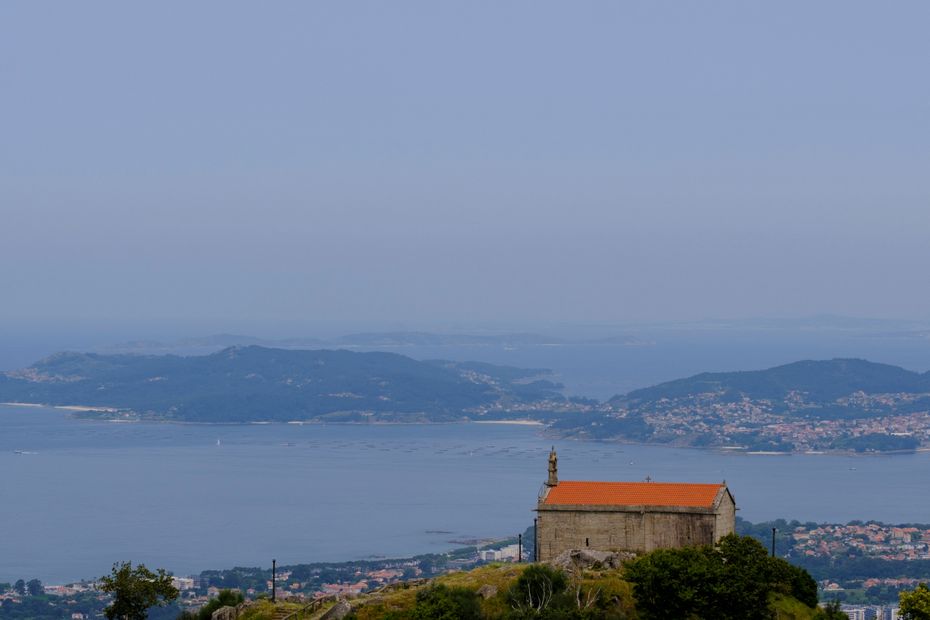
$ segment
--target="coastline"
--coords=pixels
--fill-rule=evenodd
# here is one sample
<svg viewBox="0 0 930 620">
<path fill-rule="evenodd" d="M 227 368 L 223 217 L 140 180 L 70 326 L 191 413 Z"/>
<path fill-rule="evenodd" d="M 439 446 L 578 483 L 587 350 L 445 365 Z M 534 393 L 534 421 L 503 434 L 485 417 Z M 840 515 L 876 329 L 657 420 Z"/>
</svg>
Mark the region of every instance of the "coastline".
<svg viewBox="0 0 930 620">
<path fill-rule="evenodd" d="M 0 406 L 12 407 L 53 409 L 73 413 L 85 413 L 120 414 L 127 417 L 99 419 L 117 423 L 144 423 L 210 426 L 256 425 L 327 425 L 350 426 L 388 426 L 470 424 L 497 425 L 545 429 L 549 426 L 545 422 L 529 419 L 512 419 L 481 420 L 467 419 L 444 421 L 425 421 L 403 422 L 399 421 L 333 422 L 314 420 L 303 420 L 275 421 L 263 420 L 203 422 L 157 418 L 143 418 L 131 410 L 100 406 L 70 405 L 52 405 L 40 403 L 10 402 L 0 402 Z M 750 450 L 741 446 L 694 446 L 655 442 L 643 442 L 618 438 L 604 439 L 580 436 L 565 436 L 554 434 L 555 439 L 626 445 L 635 445 L 716 452 L 722 454 L 753 456 L 841 456 L 866 457 L 911 455 L 930 452 L 930 446 L 923 446 L 910 450 L 898 450 L 858 452 L 849 450 L 809 450 L 785 452 L 778 451 Z"/>
<path fill-rule="evenodd" d="M 94 412 L 115 413 L 128 410 L 122 410 L 117 408 L 98 406 L 68 405 L 52 405 L 40 403 L 8 402 L 0 402 L 0 406 L 20 407 L 43 408 L 55 409 L 68 411 L 85 412 Z"/>
<path fill-rule="evenodd" d="M 768 451 L 751 451 L 746 448 L 727 446 L 702 446 L 680 445 L 671 443 L 645 442 L 618 438 L 604 439 L 576 436 L 564 436 L 556 435 L 552 438 L 567 441 L 577 441 L 607 444 L 653 447 L 704 452 L 711 452 L 723 455 L 744 456 L 841 456 L 866 458 L 886 456 L 899 456 L 930 452 L 930 446 L 922 447 L 910 450 L 859 452 L 847 450 L 802 450 L 788 452 Z"/>
</svg>

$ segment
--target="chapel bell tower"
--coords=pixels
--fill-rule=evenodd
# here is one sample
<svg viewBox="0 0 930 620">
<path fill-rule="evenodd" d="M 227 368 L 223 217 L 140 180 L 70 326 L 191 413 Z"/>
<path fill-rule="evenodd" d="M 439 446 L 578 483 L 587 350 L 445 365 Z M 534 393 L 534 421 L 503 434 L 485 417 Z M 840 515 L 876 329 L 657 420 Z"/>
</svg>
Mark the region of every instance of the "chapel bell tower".
<svg viewBox="0 0 930 620">
<path fill-rule="evenodd" d="M 548 458 L 548 478 L 545 486 L 554 487 L 558 485 L 558 474 L 557 470 L 558 466 L 558 458 L 553 445 Z"/>
</svg>

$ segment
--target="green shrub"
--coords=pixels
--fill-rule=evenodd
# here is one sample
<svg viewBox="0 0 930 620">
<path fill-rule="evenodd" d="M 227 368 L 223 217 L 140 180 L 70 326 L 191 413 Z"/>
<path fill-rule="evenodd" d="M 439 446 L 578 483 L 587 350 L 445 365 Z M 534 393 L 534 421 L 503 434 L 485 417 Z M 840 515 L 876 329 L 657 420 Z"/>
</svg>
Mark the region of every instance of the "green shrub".
<svg viewBox="0 0 930 620">
<path fill-rule="evenodd" d="M 197 616 L 199 620 L 210 620 L 214 611 L 226 606 L 236 606 L 243 602 L 244 598 L 241 592 L 234 590 L 225 589 L 220 591 L 217 597 L 211 600 L 200 609 Z"/>
<path fill-rule="evenodd" d="M 556 618 L 566 617 L 563 612 L 576 608 L 568 593 L 568 580 L 565 574 L 561 571 L 543 564 L 535 564 L 526 568 L 509 590 L 507 594 L 507 599 L 513 611 L 512 616 L 517 618 L 536 617 Z"/>
<path fill-rule="evenodd" d="M 730 535 L 723 538 L 716 546 L 658 550 L 637 558 L 626 566 L 624 577 L 633 584 L 638 611 L 646 619 L 687 618 L 691 616 L 724 620 L 762 620 L 771 617 L 770 594 L 786 594 L 796 598 L 809 608 L 817 605 L 816 584 L 807 572 L 780 559 L 769 557 L 764 546 L 753 538 Z"/>
<path fill-rule="evenodd" d="M 469 589 L 461 587 L 450 587 L 442 584 L 438 584 L 417 592 L 415 605 L 410 615 L 413 620 L 480 620 L 482 616 L 478 594 Z"/>
</svg>

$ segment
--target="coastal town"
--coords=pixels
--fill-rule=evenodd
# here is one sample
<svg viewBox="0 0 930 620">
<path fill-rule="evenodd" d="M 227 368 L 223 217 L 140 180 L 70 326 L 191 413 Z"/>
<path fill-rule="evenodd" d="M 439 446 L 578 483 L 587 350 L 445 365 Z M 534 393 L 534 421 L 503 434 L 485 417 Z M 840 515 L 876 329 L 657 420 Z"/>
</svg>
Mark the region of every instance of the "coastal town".
<svg viewBox="0 0 930 620">
<path fill-rule="evenodd" d="M 275 599 L 302 602 L 330 596 L 349 598 L 398 582 L 427 579 L 451 572 L 467 570 L 489 563 L 526 561 L 532 559 L 532 548 L 521 545 L 525 536 L 491 541 L 485 540 L 441 554 L 430 554 L 401 559 L 376 559 L 334 563 L 319 563 L 280 567 L 274 574 L 267 568 L 241 568 L 205 571 L 197 575 L 172 577 L 172 583 L 180 594 L 177 605 L 165 617 L 174 619 L 180 611 L 197 611 L 225 590 L 239 591 L 246 599 L 268 598 L 274 594 Z M 92 580 L 59 585 L 45 585 L 34 579 L 29 581 L 20 580 L 15 583 L 0 583 L 0 618 L 24 618 L 22 608 L 39 609 L 43 616 L 86 620 L 103 617 L 103 610 L 111 601 L 111 597 L 97 589 L 97 582 Z M 149 617 L 156 620 L 160 611 L 170 611 L 153 608 Z"/>
<path fill-rule="evenodd" d="M 799 392 L 793 392 L 783 401 L 745 398 L 734 400 L 720 399 L 717 394 L 711 393 L 659 400 L 644 412 L 619 407 L 613 414 L 620 417 L 640 415 L 651 428 L 650 440 L 684 445 L 765 451 L 810 452 L 841 450 L 857 452 L 907 450 L 930 444 L 930 403 L 923 398 L 927 394 L 867 394 L 859 392 L 838 400 L 833 407 L 813 407 Z"/>
<path fill-rule="evenodd" d="M 803 525 L 795 528 L 791 536 L 795 542 L 791 554 L 812 557 L 826 557 L 854 555 L 892 561 L 930 560 L 930 525 L 893 526 L 874 522 L 866 523 L 853 522 L 845 525 L 835 524 L 826 524 L 813 527 Z"/>
</svg>

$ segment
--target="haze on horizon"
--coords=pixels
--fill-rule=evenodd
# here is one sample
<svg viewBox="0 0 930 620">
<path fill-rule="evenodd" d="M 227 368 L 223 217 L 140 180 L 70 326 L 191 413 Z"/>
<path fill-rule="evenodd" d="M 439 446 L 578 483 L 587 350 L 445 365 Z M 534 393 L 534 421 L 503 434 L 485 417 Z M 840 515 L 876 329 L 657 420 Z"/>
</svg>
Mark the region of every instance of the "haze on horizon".
<svg viewBox="0 0 930 620">
<path fill-rule="evenodd" d="M 930 82 L 926 78 L 930 5 L 915 1 L 880 6 L 865 2 L 672 4 L 515 2 L 511 3 L 315 3 L 167 2 L 145 5 L 110 2 L 55 4 L 14 1 L 0 5 L 0 115 L 4 132 L 0 145 L 0 322 L 28 319 L 246 319 L 418 324 L 500 322 L 688 320 L 709 317 L 841 315 L 930 319 Z"/>
</svg>

